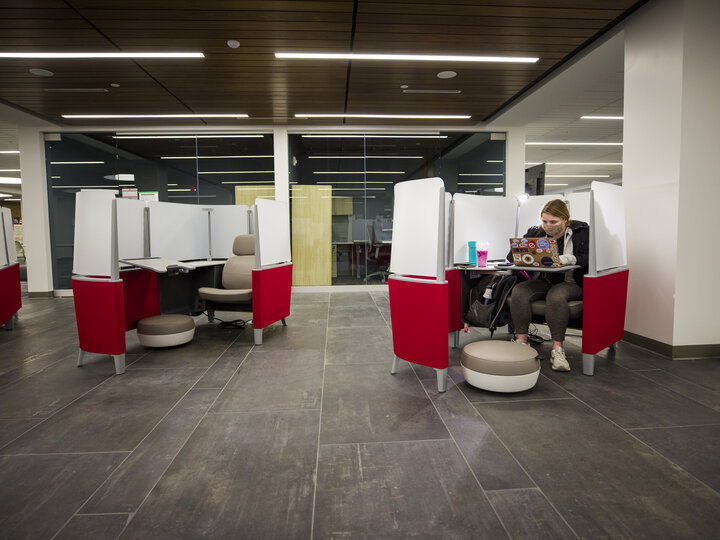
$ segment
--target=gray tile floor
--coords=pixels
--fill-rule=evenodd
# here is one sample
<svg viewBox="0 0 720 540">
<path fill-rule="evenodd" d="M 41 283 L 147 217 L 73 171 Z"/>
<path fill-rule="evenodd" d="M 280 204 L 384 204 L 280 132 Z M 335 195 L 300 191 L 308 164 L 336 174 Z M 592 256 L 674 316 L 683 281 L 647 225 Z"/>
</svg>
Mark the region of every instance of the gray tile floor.
<svg viewBox="0 0 720 540">
<path fill-rule="evenodd" d="M 437 394 L 434 371 L 402 362 L 397 376 L 388 374 L 393 352 L 387 293 L 295 293 L 287 328 L 277 324 L 266 330 L 262 347 L 252 346 L 252 329 L 221 329 L 199 317 L 195 341 L 173 349 L 147 350 L 128 332 L 128 373 L 114 377 L 111 358 L 91 354 L 83 368 L 75 367 L 77 341 L 72 299 L 25 299 L 15 331 L 0 330 L 0 538 L 274 538 L 720 538 L 720 359 L 673 362 L 622 342 L 613 356 L 599 359 L 595 377 L 582 376 L 578 338 L 568 339 L 571 373 L 552 373 L 545 359 L 537 387 L 513 396 L 479 391 L 463 382 L 458 350 L 452 350 L 448 392 Z M 461 336 L 461 344 L 488 337 L 480 329 Z M 548 345 L 537 347 L 547 359 Z"/>
</svg>

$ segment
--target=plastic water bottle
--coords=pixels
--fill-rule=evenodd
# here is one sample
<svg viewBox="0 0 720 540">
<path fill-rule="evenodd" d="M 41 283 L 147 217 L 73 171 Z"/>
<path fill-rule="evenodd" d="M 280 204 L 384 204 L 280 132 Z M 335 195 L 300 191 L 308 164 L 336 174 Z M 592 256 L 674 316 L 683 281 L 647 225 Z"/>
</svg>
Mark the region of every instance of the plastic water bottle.
<svg viewBox="0 0 720 540">
<path fill-rule="evenodd" d="M 476 241 L 468 241 L 468 247 L 469 263 L 472 267 L 477 266 L 477 256 Z"/>
<path fill-rule="evenodd" d="M 494 289 L 495 284 L 491 282 L 487 285 L 483 294 L 483 301 L 482 299 L 483 304 L 488 304 L 492 301 Z"/>
</svg>

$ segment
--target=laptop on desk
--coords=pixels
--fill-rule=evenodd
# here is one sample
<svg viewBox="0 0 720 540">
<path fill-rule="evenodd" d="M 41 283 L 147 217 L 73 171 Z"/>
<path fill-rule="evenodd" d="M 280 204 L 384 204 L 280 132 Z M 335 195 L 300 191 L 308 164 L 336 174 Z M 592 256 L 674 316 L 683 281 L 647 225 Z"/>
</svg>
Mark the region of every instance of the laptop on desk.
<svg viewBox="0 0 720 540">
<path fill-rule="evenodd" d="M 541 237 L 539 238 L 509 238 L 513 262 L 517 266 L 541 267 L 556 268 L 560 266 L 557 242 L 554 238 Z"/>
</svg>

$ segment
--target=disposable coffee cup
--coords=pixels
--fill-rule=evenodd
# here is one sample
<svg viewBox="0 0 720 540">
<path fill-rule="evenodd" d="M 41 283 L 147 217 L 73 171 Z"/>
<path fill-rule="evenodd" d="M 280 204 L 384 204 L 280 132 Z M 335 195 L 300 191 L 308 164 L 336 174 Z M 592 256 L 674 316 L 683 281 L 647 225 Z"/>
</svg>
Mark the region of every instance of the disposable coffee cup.
<svg viewBox="0 0 720 540">
<path fill-rule="evenodd" d="M 477 267 L 486 267 L 487 265 L 488 252 L 489 248 L 489 243 L 485 242 L 479 242 L 477 246 Z"/>
</svg>

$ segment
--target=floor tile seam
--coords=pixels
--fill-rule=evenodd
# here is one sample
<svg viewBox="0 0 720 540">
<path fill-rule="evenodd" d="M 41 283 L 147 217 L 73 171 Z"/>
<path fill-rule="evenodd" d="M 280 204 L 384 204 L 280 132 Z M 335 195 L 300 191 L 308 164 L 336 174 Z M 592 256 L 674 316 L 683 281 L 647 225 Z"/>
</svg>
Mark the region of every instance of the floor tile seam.
<svg viewBox="0 0 720 540">
<path fill-rule="evenodd" d="M 117 375 L 113 373 L 105 378 L 97 384 L 70 401 L 63 406 L 52 412 L 49 416 L 45 417 L 39 422 L 10 441 L 0 447 L 0 453 L 6 447 L 14 442 L 19 438 L 31 431 L 38 428 L 75 403 L 79 401 L 92 392 L 109 381 L 114 379 Z M 78 369 L 82 367 L 79 365 Z"/>
<path fill-rule="evenodd" d="M 678 429 L 704 427 L 720 426 L 720 422 L 713 422 L 715 423 L 699 424 L 673 425 L 671 426 L 648 426 L 630 427 L 624 429 L 629 432 L 636 431 L 650 430 L 669 429 Z"/>
<path fill-rule="evenodd" d="M 578 397 L 576 402 L 580 403 L 614 426 L 621 431 L 625 433 L 634 440 L 650 450 L 650 452 L 669 464 L 673 467 L 678 468 L 688 476 L 713 492 L 718 493 L 716 490 L 678 464 L 644 441 L 636 436 L 632 431 L 623 427 Z"/>
<path fill-rule="evenodd" d="M 70 353 L 66 356 L 60 358 L 37 371 L 23 375 L 18 378 L 3 385 L 0 385 L 0 395 L 8 388 L 21 381 L 25 380 L 42 373 L 46 370 L 51 368 L 63 361 L 65 361 L 73 357 L 74 353 Z M 8 375 L 22 367 L 22 364 L 4 374 L 2 375 Z"/>
<path fill-rule="evenodd" d="M 508 538 L 513 538 L 509 530 L 499 513 L 490 500 L 481 482 L 469 462 L 467 457 L 460 446 L 439 410 L 435 402 L 431 397 L 427 388 L 418 375 L 418 374 L 411 363 L 411 368 L 418 382 L 446 430 L 453 444 L 464 462 L 467 469 L 485 498 L 487 504 L 489 504 L 502 528 L 505 532 Z M 464 395 L 455 385 L 449 389 L 445 389 L 452 391 L 454 390 Z M 446 374 L 449 378 L 449 369 L 446 369 Z M 528 474 L 528 478 L 532 479 Z"/>
<path fill-rule="evenodd" d="M 354 324 L 350 326 L 341 326 L 329 325 L 327 330 L 334 329 L 346 329 L 369 328 L 383 328 L 387 325 L 387 321 L 383 318 L 383 324 L 364 325 L 362 324 Z"/>
<path fill-rule="evenodd" d="M 95 516 L 129 516 L 132 512 L 109 512 L 87 513 L 83 513 L 77 512 L 74 517 Z"/>
<path fill-rule="evenodd" d="M 480 401 L 475 401 L 469 400 L 473 405 L 494 404 L 513 403 L 540 402 L 553 401 L 574 400 L 578 398 L 572 397 L 558 397 L 556 398 L 548 398 L 526 399 L 512 399 L 502 400 Z"/>
<path fill-rule="evenodd" d="M 70 456 L 75 455 L 79 456 L 86 455 L 97 455 L 120 454 L 130 454 L 132 450 L 109 450 L 105 451 L 79 452 L 32 452 L 24 453 L 20 452 L 14 453 L 0 453 L 0 457 L 11 457 L 34 456 Z"/>
<path fill-rule="evenodd" d="M 318 421 L 318 429 L 316 445 L 317 446 L 315 467 L 313 476 L 314 481 L 311 511 L 311 525 L 309 539 L 314 540 L 315 524 L 316 506 L 318 485 L 322 427 L 322 408 L 324 400 L 325 381 L 325 377 L 327 362 L 327 350 L 330 330 L 329 328 L 330 306 L 330 302 L 328 302 L 325 335 L 325 345 L 323 357 L 322 372 L 320 395 Z M 328 297 L 329 301 L 331 297 L 329 293 Z"/>
<path fill-rule="evenodd" d="M 536 491 L 544 495 L 543 491 L 538 487 L 522 487 L 520 488 L 504 488 L 490 489 L 484 490 L 488 493 L 516 492 L 531 491 Z"/>
<path fill-rule="evenodd" d="M 324 365 L 331 366 L 351 366 L 374 365 L 381 365 L 386 364 L 386 361 L 373 361 L 369 362 L 329 362 Z"/>
<path fill-rule="evenodd" d="M 667 374 L 683 383 L 689 384 L 699 389 L 709 392 L 714 393 L 718 393 L 718 391 L 685 378 L 665 370 L 660 369 L 652 371 L 660 371 Z M 670 387 L 660 383 L 644 375 L 643 372 L 638 372 L 638 375 L 657 384 L 674 392 Z M 690 396 L 676 392 L 677 393 L 702 405 L 707 406 L 698 401 L 694 398 Z"/>
<path fill-rule="evenodd" d="M 270 408 L 266 409 L 255 409 L 249 410 L 227 411 L 208 411 L 207 416 L 232 415 L 250 414 L 267 413 L 279 413 L 302 412 L 318 412 L 322 410 L 319 408 Z"/>
<path fill-rule="evenodd" d="M 529 480 L 533 483 L 535 488 L 540 492 L 551 507 L 576 538 L 581 538 L 575 530 L 565 518 L 556 506 L 544 493 L 540 488 L 538 483 L 530 473 L 517 458 L 508 445 L 500 436 L 491 424 L 486 420 L 482 414 L 459 388 L 456 383 L 454 387 L 461 394 L 473 410 L 475 410 L 487 427 L 512 458 L 518 466 L 526 475 Z M 490 500 L 485 489 L 476 477 L 476 479 L 491 506 L 499 519 L 499 514 Z M 461 450 L 462 457 L 467 460 Z M 507 530 L 509 538 L 511 536 Z M 471 470 L 474 476 L 474 471 Z"/>
<path fill-rule="evenodd" d="M 207 418 L 209 411 L 214 407 L 223 391 L 226 389 L 232 379 L 237 373 L 247 359 L 251 352 L 255 349 L 254 343 L 248 350 L 245 356 L 233 373 L 228 379 L 213 401 L 207 408 L 204 414 L 198 420 L 187 436 L 178 447 L 178 449 L 167 463 L 163 470 L 137 506 L 130 514 L 125 526 L 118 537 L 125 531 L 134 518 L 137 513 L 145 503 L 150 495 L 154 490 L 170 468 L 203 421 Z M 91 500 L 96 491 L 82 504 L 81 508 Z M 229 349 L 232 345 L 240 336 L 238 335 L 228 346 L 225 350 Z M 195 384 L 205 375 L 203 374 L 194 384 Z M 111 473 L 103 484 L 111 477 Z M 211 365 L 206 371 L 210 369 Z"/>
<path fill-rule="evenodd" d="M 577 531 L 572 527 L 563 514 L 552 500 L 544 493 L 535 479 L 520 461 L 516 457 L 507 444 L 487 421 L 479 410 L 473 406 L 489 429 L 503 446 L 509 454 L 515 461 L 528 478 L 543 497 L 559 518 L 576 538 L 581 538 Z M 492 503 L 486 493 L 488 500 L 495 511 L 497 511 Z M 511 537 L 510 533 L 508 536 Z"/>
<path fill-rule="evenodd" d="M 428 439 L 409 439 L 393 440 L 371 441 L 354 441 L 322 443 L 319 445 L 325 447 L 332 446 L 341 446 L 364 445 L 377 445 L 396 444 L 419 443 L 425 443 L 446 442 L 454 440 L 450 437 L 444 437 L 446 438 Z"/>
</svg>

